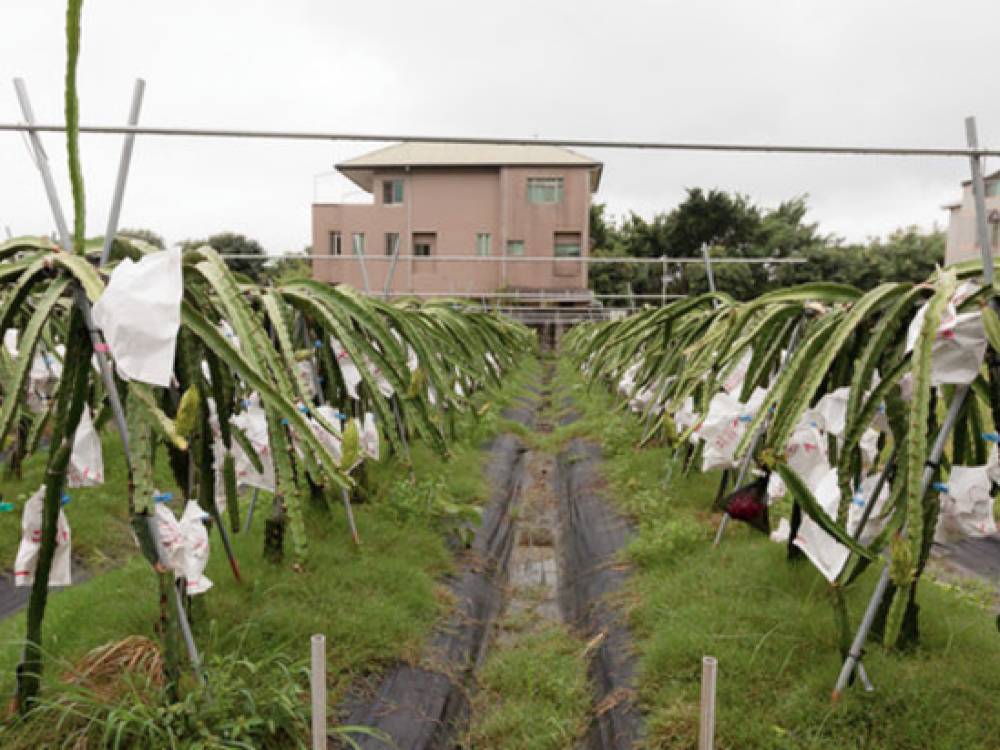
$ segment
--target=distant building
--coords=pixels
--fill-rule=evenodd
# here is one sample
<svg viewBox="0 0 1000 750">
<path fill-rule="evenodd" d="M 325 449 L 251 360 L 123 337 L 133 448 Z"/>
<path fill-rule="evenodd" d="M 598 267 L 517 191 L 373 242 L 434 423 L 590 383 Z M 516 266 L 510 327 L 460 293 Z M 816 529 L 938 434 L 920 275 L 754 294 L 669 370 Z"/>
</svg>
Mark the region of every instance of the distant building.
<svg viewBox="0 0 1000 750">
<path fill-rule="evenodd" d="M 532 293 L 558 291 L 587 298 L 587 263 L 572 260 L 588 256 L 590 195 L 598 189 L 603 165 L 568 149 L 546 146 L 408 143 L 391 146 L 336 165 L 338 170 L 373 197 L 372 203 L 316 203 L 312 209 L 313 255 L 347 256 L 342 260 L 313 262 L 314 278 L 329 282 L 342 282 L 380 294 L 386 288 L 395 293 L 437 293 L 485 295 L 499 291 Z M 394 263 L 396 252 L 403 258 Z M 526 263 L 527 258 L 544 259 Z"/>
<path fill-rule="evenodd" d="M 962 182 L 963 190 L 961 201 L 943 207 L 949 211 L 949 218 L 945 259 L 946 264 L 979 257 L 980 253 L 976 225 L 976 214 L 971 181 Z M 1000 170 L 985 177 L 985 200 L 991 248 L 994 255 L 1000 253 Z"/>
</svg>

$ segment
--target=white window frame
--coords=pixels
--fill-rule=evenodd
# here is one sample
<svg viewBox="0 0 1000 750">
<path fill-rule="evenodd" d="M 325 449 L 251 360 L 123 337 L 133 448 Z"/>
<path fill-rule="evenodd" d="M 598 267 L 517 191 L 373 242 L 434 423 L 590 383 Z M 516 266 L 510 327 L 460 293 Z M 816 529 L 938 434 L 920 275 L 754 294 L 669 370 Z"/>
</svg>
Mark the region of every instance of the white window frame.
<svg viewBox="0 0 1000 750">
<path fill-rule="evenodd" d="M 437 242 L 437 232 L 413 232 L 412 253 L 415 258 L 428 258 L 433 257 Z M 428 251 L 425 255 L 417 251 L 422 247 L 426 247 Z"/>
<path fill-rule="evenodd" d="M 365 255 L 365 234 L 362 232 L 354 232 L 352 235 L 352 251 L 354 255 Z"/>
<path fill-rule="evenodd" d="M 534 204 L 557 204 L 562 201 L 564 192 L 564 179 L 560 177 L 527 177 L 527 202 Z"/>
<path fill-rule="evenodd" d="M 383 205 L 401 205 L 404 201 L 404 180 L 401 178 L 382 179 L 382 191 Z M 389 200 L 386 200 L 387 192 Z"/>
<path fill-rule="evenodd" d="M 476 240 L 476 255 L 479 257 L 487 257 L 491 255 L 491 233 L 477 233 Z"/>
<path fill-rule="evenodd" d="M 582 258 L 582 236 L 580 233 L 568 232 L 557 232 L 554 237 L 553 252 L 554 257 L 559 258 Z M 567 235 L 574 235 L 575 241 L 567 241 Z M 574 248 L 575 252 L 571 253 L 566 252 L 566 248 Z"/>
<path fill-rule="evenodd" d="M 399 254 L 400 246 L 400 233 L 396 232 L 387 232 L 385 236 L 386 242 L 385 251 L 386 257 L 392 257 Z"/>
<path fill-rule="evenodd" d="M 342 254 L 342 233 L 339 231 L 329 231 L 329 251 L 330 255 L 339 256 Z"/>
<path fill-rule="evenodd" d="M 525 244 L 524 240 L 509 240 L 507 243 L 507 255 L 511 257 L 520 257 L 525 255 Z"/>
</svg>

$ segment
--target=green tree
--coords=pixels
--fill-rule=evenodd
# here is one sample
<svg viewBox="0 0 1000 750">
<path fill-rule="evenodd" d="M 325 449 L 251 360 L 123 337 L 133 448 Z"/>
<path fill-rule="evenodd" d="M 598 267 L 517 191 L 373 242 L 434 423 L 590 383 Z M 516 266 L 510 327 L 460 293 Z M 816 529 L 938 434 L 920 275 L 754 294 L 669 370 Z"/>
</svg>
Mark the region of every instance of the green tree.
<svg viewBox="0 0 1000 750">
<path fill-rule="evenodd" d="M 312 262 L 308 259 L 312 251 L 311 246 L 306 246 L 302 252 L 288 253 L 277 259 L 268 262 L 261 273 L 262 277 L 268 279 L 274 284 L 279 284 L 298 279 L 312 279 Z"/>
<path fill-rule="evenodd" d="M 212 235 L 206 239 L 196 240 L 186 240 L 179 243 L 183 253 L 204 245 L 209 245 L 223 256 L 256 256 L 254 257 L 240 257 L 227 260 L 228 266 L 236 273 L 242 274 L 257 282 L 261 280 L 261 272 L 266 261 L 266 251 L 257 241 L 244 235 L 230 232 L 225 232 Z"/>
<path fill-rule="evenodd" d="M 593 204 L 590 211 L 589 229 L 591 244 L 590 256 L 600 258 L 620 258 L 628 255 L 621 242 L 620 233 L 613 220 L 606 216 L 606 206 L 602 204 Z M 619 295 L 628 293 L 636 271 L 635 264 L 613 263 L 592 263 L 588 269 L 589 287 L 598 295 Z M 624 306 L 626 299 L 606 299 L 603 303 L 607 306 Z"/>
<path fill-rule="evenodd" d="M 162 236 L 151 230 L 140 228 L 133 228 L 129 229 L 122 229 L 117 233 L 126 237 L 140 240 L 164 250 L 166 246 Z"/>
</svg>

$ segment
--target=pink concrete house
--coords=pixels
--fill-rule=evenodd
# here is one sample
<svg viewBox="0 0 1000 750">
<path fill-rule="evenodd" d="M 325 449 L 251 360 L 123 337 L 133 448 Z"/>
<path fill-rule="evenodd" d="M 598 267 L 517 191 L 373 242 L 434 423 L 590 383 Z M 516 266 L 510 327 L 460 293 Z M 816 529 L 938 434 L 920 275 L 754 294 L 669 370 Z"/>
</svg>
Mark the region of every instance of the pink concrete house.
<svg viewBox="0 0 1000 750">
<path fill-rule="evenodd" d="M 961 201 L 943 207 L 949 211 L 949 221 L 945 257 L 946 264 L 980 257 L 979 244 L 977 238 L 975 204 L 970 180 L 962 183 L 963 189 Z M 1000 170 L 984 177 L 986 210 L 990 234 L 990 243 L 993 254 L 997 255 L 1000 250 Z"/>
<path fill-rule="evenodd" d="M 567 149 L 545 146 L 408 143 L 391 146 L 337 165 L 337 169 L 374 198 L 369 204 L 317 203 L 312 210 L 313 253 L 343 258 L 313 262 L 315 279 L 343 283 L 375 293 L 438 293 L 478 295 L 502 291 L 584 291 L 587 287 L 587 266 L 577 259 L 588 255 L 590 195 L 597 190 L 603 165 Z"/>
</svg>

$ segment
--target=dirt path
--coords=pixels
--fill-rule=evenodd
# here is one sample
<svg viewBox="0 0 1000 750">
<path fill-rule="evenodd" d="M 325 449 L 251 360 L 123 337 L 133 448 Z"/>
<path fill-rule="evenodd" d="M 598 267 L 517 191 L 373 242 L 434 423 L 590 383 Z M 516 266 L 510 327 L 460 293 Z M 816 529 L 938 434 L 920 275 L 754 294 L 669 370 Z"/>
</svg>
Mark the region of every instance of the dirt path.
<svg viewBox="0 0 1000 750">
<path fill-rule="evenodd" d="M 496 647 L 502 648 L 514 645 L 524 634 L 563 620 L 558 597 L 560 578 L 559 551 L 561 540 L 558 499 L 554 487 L 555 461 L 553 455 L 530 449 L 525 455 L 525 475 L 519 502 L 515 510 L 515 542 L 508 568 L 509 579 L 504 614 L 497 635 Z M 536 431 L 551 432 L 551 425 L 536 424 Z"/>
<path fill-rule="evenodd" d="M 533 741 L 530 746 L 585 750 L 630 749 L 639 736 L 640 719 L 631 685 L 634 669 L 630 635 L 614 597 L 629 574 L 620 561 L 621 551 L 632 534 L 628 524 L 609 507 L 600 474 L 601 448 L 592 442 L 573 440 L 555 456 L 544 438 L 554 427 L 547 421 L 550 372 L 546 372 L 542 401 L 507 415 L 540 436 L 534 440 L 501 435 L 492 446 L 489 472 L 493 493 L 471 551 L 460 556 L 460 570 L 450 584 L 457 603 L 455 613 L 437 629 L 420 664 L 400 664 L 386 672 L 372 693 L 354 698 L 344 714 L 344 723 L 371 727 L 391 737 L 390 746 L 375 738 L 354 736 L 360 747 L 411 750 L 466 747 L 487 750 L 525 747 L 515 735 L 518 729 L 553 733 L 547 744 Z M 558 674 L 540 700 L 537 691 L 552 671 Z M 524 679 L 509 680 L 512 672 Z"/>
</svg>

